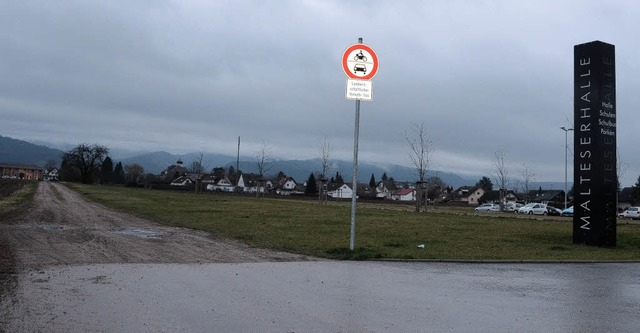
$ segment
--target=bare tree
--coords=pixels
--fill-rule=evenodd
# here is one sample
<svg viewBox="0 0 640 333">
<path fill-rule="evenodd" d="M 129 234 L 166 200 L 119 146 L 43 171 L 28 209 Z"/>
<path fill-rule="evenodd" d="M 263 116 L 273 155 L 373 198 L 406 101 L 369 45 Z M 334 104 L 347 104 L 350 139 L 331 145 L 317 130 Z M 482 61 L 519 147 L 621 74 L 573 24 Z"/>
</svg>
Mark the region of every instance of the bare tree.
<svg viewBox="0 0 640 333">
<path fill-rule="evenodd" d="M 59 167 L 56 165 L 58 165 L 56 161 L 53 159 L 48 159 L 43 168 L 48 171 L 54 170 L 52 169 Z"/>
<path fill-rule="evenodd" d="M 505 162 L 505 156 L 504 149 L 500 148 L 499 150 L 495 152 L 493 163 L 494 170 L 493 168 L 494 175 L 496 182 L 499 188 L 501 209 L 504 210 L 505 206 L 504 200 L 505 194 L 506 196 L 507 185 L 509 181 L 509 171 L 508 167 Z"/>
<path fill-rule="evenodd" d="M 270 144 L 269 146 L 264 140 L 256 153 L 255 161 L 258 171 L 259 177 L 263 177 L 268 170 L 270 169 L 271 165 L 270 160 L 269 162 L 271 150 Z"/>
<path fill-rule="evenodd" d="M 195 193 L 200 193 L 202 188 L 202 180 L 203 176 L 208 168 L 208 162 L 207 165 L 203 164 L 204 153 L 200 152 L 198 157 L 193 161 L 191 163 L 188 169 L 187 168 L 188 172 L 194 175 L 196 179 L 195 189 Z"/>
<path fill-rule="evenodd" d="M 319 156 L 322 169 L 320 176 L 320 181 L 318 194 L 320 203 L 326 203 L 326 191 L 325 187 L 327 183 L 326 178 L 327 173 L 333 166 L 335 162 L 331 158 L 331 147 L 326 137 L 324 137 L 320 142 L 319 152 Z"/>
<path fill-rule="evenodd" d="M 263 141 L 261 145 L 256 153 L 255 161 L 258 171 L 258 178 L 256 181 L 256 197 L 259 198 L 260 196 L 260 190 L 261 186 L 264 181 L 263 177 L 264 177 L 271 167 L 270 156 L 271 147 L 267 143 Z"/>
<path fill-rule="evenodd" d="M 420 212 L 420 207 L 424 206 L 426 213 L 426 200 L 424 188 L 424 183 L 426 179 L 426 174 L 429 164 L 431 161 L 431 156 L 434 150 L 434 143 L 426 134 L 423 123 L 419 124 L 413 124 L 411 130 L 405 134 L 405 138 L 410 150 L 409 155 L 411 161 L 415 168 L 418 177 L 417 188 L 416 212 Z"/>
<path fill-rule="evenodd" d="M 82 183 L 88 184 L 94 182 L 97 176 L 104 158 L 108 155 L 108 148 L 104 146 L 94 145 L 80 144 L 64 154 L 62 165 L 64 166 L 63 173 L 70 173 L 77 172 Z"/>
<path fill-rule="evenodd" d="M 326 137 L 324 137 L 320 144 L 319 155 L 320 153 L 320 161 L 322 169 L 321 177 L 326 178 L 327 173 L 333 166 L 335 162 L 331 158 L 331 147 Z"/>
<path fill-rule="evenodd" d="M 200 152 L 198 156 L 195 160 L 193 160 L 189 166 L 189 168 L 187 169 L 189 173 L 194 173 L 192 174 L 200 175 L 204 174 L 209 167 L 208 168 L 208 163 L 204 163 L 203 158 L 204 160 L 204 153 Z"/>
<path fill-rule="evenodd" d="M 525 195 L 529 195 L 528 194 L 530 190 L 530 186 L 535 180 L 535 173 L 532 167 L 526 163 L 522 161 L 522 168 L 520 171 L 521 179 Z"/>
<path fill-rule="evenodd" d="M 619 150 L 617 152 L 617 157 L 616 161 L 617 167 L 616 165 L 617 179 L 617 190 L 621 192 L 621 181 L 625 174 L 628 170 L 629 166 L 628 164 L 623 162 L 621 158 Z"/>
<path fill-rule="evenodd" d="M 431 176 L 426 179 L 428 184 L 427 189 L 427 196 L 429 199 L 434 201 L 434 206 L 439 196 L 446 190 L 447 185 L 442 179 L 442 178 L 436 175 L 437 176 Z"/>
<path fill-rule="evenodd" d="M 140 165 L 136 163 L 126 164 L 124 167 L 125 178 L 125 182 L 126 186 L 133 186 L 135 187 L 143 183 L 144 177 L 145 176 L 144 172 L 144 168 Z"/>
</svg>

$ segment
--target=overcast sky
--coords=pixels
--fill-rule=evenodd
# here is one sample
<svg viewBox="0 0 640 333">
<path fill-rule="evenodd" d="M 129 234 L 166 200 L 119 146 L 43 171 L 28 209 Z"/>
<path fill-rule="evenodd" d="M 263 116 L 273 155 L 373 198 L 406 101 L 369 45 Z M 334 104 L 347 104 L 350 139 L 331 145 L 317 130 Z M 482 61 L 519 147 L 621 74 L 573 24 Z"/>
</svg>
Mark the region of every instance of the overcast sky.
<svg viewBox="0 0 640 333">
<path fill-rule="evenodd" d="M 318 158 L 319 142 L 326 136 L 335 159 L 353 159 L 355 102 L 345 98 L 346 76 L 341 67 L 341 54 L 361 36 L 379 57 L 379 72 L 373 79 L 373 101 L 361 103 L 359 160 L 411 166 L 404 134 L 415 124 L 423 123 L 436 148 L 430 168 L 464 174 L 492 174 L 494 153 L 503 148 L 511 177 L 518 178 L 524 162 L 533 170 L 537 181 L 564 181 L 564 155 L 565 133 L 559 127 L 573 125 L 573 45 L 598 40 L 616 45 L 618 149 L 625 186 L 632 186 L 640 173 L 640 89 L 640 4 L 636 1 L 542 1 L 302 1 L 150 1 L 25 1 L 4 0 L 0 14 L 0 135 L 24 140 L 49 142 L 55 146 L 95 143 L 118 149 L 182 153 L 203 151 L 236 155 L 238 135 L 242 138 L 241 155 L 252 156 L 264 144 L 270 145 L 273 158 L 292 159 Z M 569 181 L 573 177 L 569 155 Z"/>
</svg>

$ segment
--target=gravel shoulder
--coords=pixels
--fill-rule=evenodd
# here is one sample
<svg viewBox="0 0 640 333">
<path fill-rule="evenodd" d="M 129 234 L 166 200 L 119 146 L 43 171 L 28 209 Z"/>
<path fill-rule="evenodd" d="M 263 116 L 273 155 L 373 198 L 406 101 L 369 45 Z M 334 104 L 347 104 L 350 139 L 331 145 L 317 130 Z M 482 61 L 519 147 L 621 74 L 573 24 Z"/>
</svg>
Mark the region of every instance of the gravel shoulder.
<svg viewBox="0 0 640 333">
<path fill-rule="evenodd" d="M 204 232 L 184 228 L 166 227 L 154 222 L 111 210 L 99 204 L 88 201 L 77 193 L 58 183 L 41 182 L 36 193 L 32 206 L 20 215 L 0 222 L 0 248 L 6 249 L 6 257 L 0 261 L 0 271 L 9 272 L 17 272 L 54 265 L 77 265 L 115 263 L 227 263 L 277 261 L 303 261 L 316 259 L 305 256 L 250 247 L 242 243 L 226 239 L 218 239 Z"/>
</svg>

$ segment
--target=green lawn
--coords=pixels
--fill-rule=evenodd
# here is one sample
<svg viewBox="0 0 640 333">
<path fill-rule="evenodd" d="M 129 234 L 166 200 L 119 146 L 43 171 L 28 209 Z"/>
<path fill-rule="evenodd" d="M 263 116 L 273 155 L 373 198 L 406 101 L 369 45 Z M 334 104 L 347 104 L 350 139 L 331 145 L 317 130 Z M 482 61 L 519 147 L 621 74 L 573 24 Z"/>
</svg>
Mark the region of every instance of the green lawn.
<svg viewBox="0 0 640 333">
<path fill-rule="evenodd" d="M 197 194 L 130 188 L 67 184 L 90 199 L 116 209 L 168 225 L 204 230 L 217 237 L 234 238 L 255 246 L 327 258 L 350 259 L 381 258 L 456 260 L 640 260 L 640 224 L 618 224 L 618 248 L 597 248 L 572 244 L 572 224 L 570 218 L 558 218 L 545 220 L 527 218 L 500 213 L 474 214 L 472 210 L 438 208 L 426 214 L 416 214 L 407 206 L 375 204 L 360 204 L 357 212 L 356 251 L 352 254 L 348 249 L 349 243 L 351 212 L 350 202 L 321 205 L 314 201 L 261 198 L 222 194 Z M 417 249 L 418 244 L 425 244 L 425 249 Z"/>
</svg>

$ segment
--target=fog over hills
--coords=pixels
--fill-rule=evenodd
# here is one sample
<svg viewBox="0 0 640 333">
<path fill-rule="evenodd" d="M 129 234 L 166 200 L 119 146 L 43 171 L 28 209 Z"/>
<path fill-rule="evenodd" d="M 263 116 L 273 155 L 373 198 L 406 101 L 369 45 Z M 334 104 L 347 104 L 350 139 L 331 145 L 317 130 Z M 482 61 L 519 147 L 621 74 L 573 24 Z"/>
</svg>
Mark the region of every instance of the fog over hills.
<svg viewBox="0 0 640 333">
<path fill-rule="evenodd" d="M 153 152 L 121 159 L 115 157 L 114 161 L 120 161 L 124 164 L 131 163 L 137 163 L 143 166 L 146 172 L 157 174 L 180 159 L 187 168 L 194 161 L 200 161 L 200 153 L 192 153 L 179 155 L 166 152 Z M 372 174 L 377 181 L 381 180 L 383 174 L 398 181 L 407 182 L 412 182 L 416 180 L 416 169 L 393 164 L 378 164 L 366 162 L 358 162 L 358 180 L 362 183 L 368 183 Z M 309 159 L 305 160 L 275 160 L 269 161 L 267 175 L 275 175 L 280 171 L 300 182 L 306 181 L 311 173 L 319 173 L 322 169 L 320 159 Z M 492 177 L 491 175 L 464 176 L 453 173 L 435 170 L 428 170 L 428 176 L 438 176 L 448 185 L 456 188 L 467 185 L 472 186 L 483 176 Z M 236 169 L 236 161 L 237 157 L 228 155 L 218 154 L 202 153 L 202 163 L 208 171 L 216 167 L 222 167 L 228 170 L 231 166 Z M 353 161 L 334 160 L 334 165 L 327 174 L 328 178 L 335 176 L 338 171 L 345 180 L 351 180 L 353 171 Z M 257 164 L 251 157 L 240 156 L 239 169 L 246 173 L 257 173 Z M 555 189 L 564 189 L 564 183 L 552 182 L 533 182 L 530 188 Z"/>
<path fill-rule="evenodd" d="M 201 160 L 206 170 L 211 170 L 215 167 L 222 167 L 228 170 L 232 166 L 236 169 L 237 157 L 223 154 L 194 152 L 185 154 L 173 154 L 164 151 L 135 153 L 127 153 L 120 151 L 112 151 L 111 157 L 114 163 L 121 162 L 125 165 L 135 163 L 140 164 L 147 173 L 158 174 L 179 160 L 188 168 L 192 162 Z M 36 164 L 42 166 L 49 160 L 53 160 L 59 164 L 64 151 L 59 149 L 50 148 L 41 144 L 37 145 L 29 142 L 0 136 L 0 162 Z M 398 181 L 411 182 L 416 180 L 416 169 L 388 163 L 381 163 L 359 162 L 358 169 L 358 180 L 362 183 L 368 183 L 372 174 L 377 181 L 381 180 L 383 174 Z M 267 175 L 275 175 L 280 171 L 300 182 L 306 181 L 311 173 L 318 173 L 322 170 L 319 158 L 304 160 L 269 160 Z M 448 172 L 435 170 L 428 170 L 428 176 L 438 176 L 448 185 L 455 188 L 467 185 L 474 185 L 482 176 L 493 177 L 490 175 L 460 175 Z M 338 171 L 345 180 L 351 180 L 353 171 L 352 161 L 334 160 L 333 167 L 326 173 L 328 178 L 335 176 Z M 257 173 L 257 166 L 252 157 L 240 156 L 239 169 L 246 173 Z M 534 182 L 531 187 L 546 189 L 564 189 L 564 183 L 552 182 Z"/>
<path fill-rule="evenodd" d="M 124 164 L 135 163 L 142 165 L 146 172 L 157 174 L 180 159 L 187 168 L 192 162 L 200 160 L 200 153 L 192 153 L 180 155 L 176 155 L 165 152 L 153 152 L 120 159 L 116 156 L 112 160 L 120 161 Z M 320 159 L 309 159 L 305 160 L 272 160 L 268 161 L 267 175 L 275 175 L 280 171 L 300 182 L 306 181 L 311 173 L 320 173 L 322 169 Z M 414 169 L 397 165 L 379 166 L 371 163 L 359 162 L 358 169 L 358 176 L 359 182 L 368 183 L 373 173 L 375 180 L 380 180 L 384 173 L 398 181 L 415 181 L 417 173 Z M 202 163 L 207 171 L 217 167 L 222 167 L 226 169 L 230 167 L 236 168 L 237 157 L 229 155 L 202 153 Z M 439 176 L 449 185 L 455 187 L 473 184 L 482 176 L 465 178 L 455 174 L 437 171 L 430 171 L 428 175 Z M 334 160 L 332 168 L 326 173 L 328 178 L 335 176 L 338 171 L 345 180 L 352 178 L 353 170 L 353 161 Z M 257 173 L 257 164 L 250 157 L 240 156 L 239 169 L 246 173 Z"/>
</svg>

